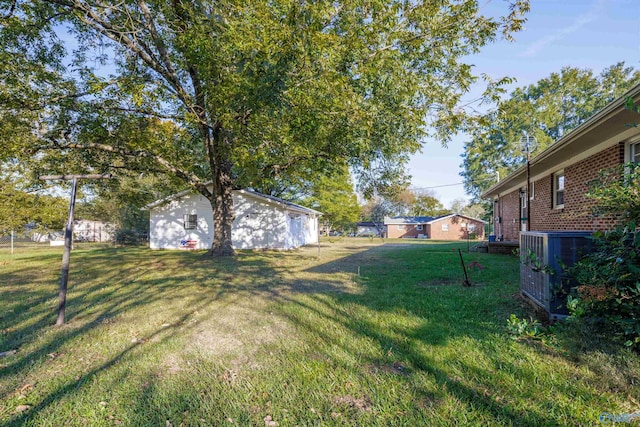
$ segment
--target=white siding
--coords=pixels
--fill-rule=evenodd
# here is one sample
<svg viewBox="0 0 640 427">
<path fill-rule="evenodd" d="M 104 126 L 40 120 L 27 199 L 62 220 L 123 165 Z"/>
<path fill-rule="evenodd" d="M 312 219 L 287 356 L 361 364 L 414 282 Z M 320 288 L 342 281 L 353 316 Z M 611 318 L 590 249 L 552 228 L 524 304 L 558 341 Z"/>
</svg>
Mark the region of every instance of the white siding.
<svg viewBox="0 0 640 427">
<path fill-rule="evenodd" d="M 317 215 L 304 215 L 305 220 L 304 220 L 303 224 L 304 244 L 309 244 L 318 243 L 318 232 L 319 234 L 318 226 L 319 220 Z"/>
<path fill-rule="evenodd" d="M 288 228 L 285 213 L 279 206 L 235 193 L 234 196 L 234 208 L 236 216 L 232 230 L 232 242 L 235 249 L 290 249 L 291 247 L 287 245 L 287 240 Z"/>
<path fill-rule="evenodd" d="M 193 240 L 197 241 L 196 249 L 207 249 L 211 246 L 213 235 L 213 218 L 211 205 L 203 195 L 190 194 L 175 200 L 170 201 L 165 204 L 152 208 L 150 212 L 150 248 L 155 249 L 180 249 L 182 241 Z M 197 228 L 193 230 L 184 230 L 184 214 L 197 214 Z"/>
<path fill-rule="evenodd" d="M 306 244 L 317 243 L 318 218 L 314 215 L 288 210 L 286 205 L 256 197 L 251 194 L 234 192 L 233 197 L 236 218 L 232 227 L 232 243 L 235 249 L 292 249 Z M 213 240 L 213 218 L 211 205 L 205 197 L 197 194 L 190 194 L 150 209 L 150 248 L 155 249 L 180 249 L 183 241 L 196 241 L 195 249 L 209 249 Z M 196 230 L 185 230 L 183 220 L 185 214 L 197 214 L 198 222 Z"/>
</svg>

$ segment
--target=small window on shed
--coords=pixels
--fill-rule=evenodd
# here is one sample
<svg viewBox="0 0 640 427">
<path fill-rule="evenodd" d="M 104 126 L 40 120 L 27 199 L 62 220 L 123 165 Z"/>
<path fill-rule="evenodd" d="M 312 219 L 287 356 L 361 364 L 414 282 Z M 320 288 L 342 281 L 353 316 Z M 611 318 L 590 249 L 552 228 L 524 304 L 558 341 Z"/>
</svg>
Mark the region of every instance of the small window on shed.
<svg viewBox="0 0 640 427">
<path fill-rule="evenodd" d="M 187 230 L 193 230 L 197 228 L 197 215 L 195 214 L 185 214 L 183 218 L 184 224 L 184 229 Z"/>
<path fill-rule="evenodd" d="M 449 224 L 447 223 L 443 223 L 442 226 L 442 231 L 449 231 Z"/>
<path fill-rule="evenodd" d="M 403 224 L 399 224 L 398 226 L 397 224 L 397 229 L 399 230 L 403 230 L 405 229 L 405 225 Z"/>
</svg>

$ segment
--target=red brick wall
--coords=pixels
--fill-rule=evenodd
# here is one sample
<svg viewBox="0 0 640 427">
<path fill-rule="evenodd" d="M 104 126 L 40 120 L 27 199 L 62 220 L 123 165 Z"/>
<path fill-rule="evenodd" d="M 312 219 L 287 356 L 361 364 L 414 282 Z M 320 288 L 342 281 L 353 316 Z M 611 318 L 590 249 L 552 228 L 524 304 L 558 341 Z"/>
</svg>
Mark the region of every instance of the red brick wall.
<svg viewBox="0 0 640 427">
<path fill-rule="evenodd" d="M 387 238 L 416 238 L 420 234 L 427 234 L 425 226 L 423 224 L 423 230 L 418 230 L 416 225 L 411 225 L 405 224 L 403 229 L 399 229 L 397 224 L 390 224 L 386 226 L 387 228 Z"/>
<path fill-rule="evenodd" d="M 471 221 L 477 226 L 474 232 L 479 239 L 484 239 L 484 223 L 459 217 L 449 217 L 431 224 L 424 224 L 422 230 L 418 230 L 416 225 L 404 225 L 404 229 L 398 229 L 398 225 L 392 224 L 387 225 L 387 238 L 415 238 L 420 234 L 427 235 L 430 239 L 439 240 L 467 240 L 466 228 L 462 227 L 462 223 L 466 223 Z M 448 231 L 442 231 L 442 224 L 445 223 L 449 225 Z"/>
<path fill-rule="evenodd" d="M 612 228 L 617 222 L 617 217 L 592 217 L 591 208 L 595 205 L 594 201 L 586 196 L 589 182 L 597 178 L 600 170 L 617 166 L 624 161 L 624 145 L 620 144 L 603 151 L 564 169 L 565 181 L 564 208 L 560 209 L 553 209 L 553 176 L 549 175 L 535 182 L 534 187 L 534 199 L 530 201 L 531 221 L 531 230 L 536 231 L 567 230 L 603 230 Z M 505 240 L 519 240 L 519 190 L 500 198 L 503 222 L 503 234 Z"/>
<path fill-rule="evenodd" d="M 500 223 L 495 223 L 495 233 L 497 237 L 502 237 L 503 240 L 519 240 L 519 234 L 521 225 L 520 220 L 520 199 L 519 190 L 516 190 L 500 198 L 500 202 L 498 205 L 498 212 L 494 213 L 496 217 L 500 217 Z M 532 216 L 534 216 L 533 207 L 532 205 Z"/>
<path fill-rule="evenodd" d="M 473 233 L 477 236 L 478 239 L 484 239 L 484 223 L 466 218 L 455 216 L 453 217 L 449 217 L 428 225 L 428 229 L 427 233 L 430 239 L 437 240 L 466 240 L 467 238 L 466 226 L 462 226 L 462 224 L 471 222 L 475 224 L 475 229 Z M 442 231 L 442 224 L 448 224 L 448 231 Z"/>
</svg>

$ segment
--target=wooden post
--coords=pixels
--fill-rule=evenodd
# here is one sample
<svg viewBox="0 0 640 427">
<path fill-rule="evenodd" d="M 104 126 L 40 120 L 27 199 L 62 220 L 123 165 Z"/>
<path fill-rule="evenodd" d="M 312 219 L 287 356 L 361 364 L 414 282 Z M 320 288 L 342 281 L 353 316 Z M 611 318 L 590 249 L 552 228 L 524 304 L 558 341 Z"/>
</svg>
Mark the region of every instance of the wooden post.
<svg viewBox="0 0 640 427">
<path fill-rule="evenodd" d="M 45 180 L 72 180 L 72 187 L 69 211 L 67 223 L 65 229 L 65 241 L 62 261 L 61 276 L 59 288 L 59 297 L 56 326 L 63 325 L 65 320 L 66 297 L 69 272 L 70 258 L 72 243 L 72 238 L 75 202 L 76 202 L 77 184 L 78 179 L 110 179 L 112 176 L 108 174 L 106 175 L 67 175 L 41 176 L 40 179 Z"/>
<path fill-rule="evenodd" d="M 316 221 L 317 235 L 317 244 L 318 254 L 317 256 L 319 260 L 320 258 L 321 245 L 320 242 L 320 219 L 319 215 L 316 215 L 317 223 Z"/>
</svg>

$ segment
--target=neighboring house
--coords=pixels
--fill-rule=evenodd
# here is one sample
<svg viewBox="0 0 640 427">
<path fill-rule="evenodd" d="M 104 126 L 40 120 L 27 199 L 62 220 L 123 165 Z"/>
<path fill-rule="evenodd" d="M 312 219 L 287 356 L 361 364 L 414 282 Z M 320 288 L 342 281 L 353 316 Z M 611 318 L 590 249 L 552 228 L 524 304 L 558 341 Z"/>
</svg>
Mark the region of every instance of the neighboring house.
<svg viewBox="0 0 640 427">
<path fill-rule="evenodd" d="M 525 164 L 483 193 L 482 198 L 493 200 L 494 232 L 498 240 L 518 241 L 520 232 L 527 230 L 527 203 L 529 203 L 531 231 L 590 231 L 611 229 L 618 220 L 613 216 L 597 217 L 590 214 L 595 203 L 585 195 L 591 181 L 596 180 L 601 170 L 614 167 L 626 162 L 640 162 L 640 127 L 633 126 L 640 118 L 638 114 L 625 109 L 625 101 L 629 96 L 636 102 L 640 102 L 640 84 L 622 97 L 614 101 L 531 160 L 529 170 L 530 191 L 527 196 L 527 168 Z"/>
<path fill-rule="evenodd" d="M 389 238 L 429 238 L 435 240 L 465 240 L 468 238 L 484 239 L 484 221 L 459 214 L 450 214 L 437 217 L 384 217 L 384 223 L 386 230 L 386 236 Z"/>
<path fill-rule="evenodd" d="M 356 231 L 355 235 L 358 237 L 369 237 L 373 236 L 377 237 L 381 236 L 384 232 L 384 225 L 380 223 L 372 222 L 357 222 L 356 225 Z"/>
<path fill-rule="evenodd" d="M 318 221 L 320 212 L 274 197 L 247 190 L 236 190 L 232 192 L 235 215 L 235 219 L 232 228 L 232 244 L 235 249 L 292 249 L 308 244 L 318 242 Z M 209 249 L 213 241 L 213 216 L 211 204 L 208 199 L 198 193 L 187 190 L 149 204 L 144 208 L 150 210 L 150 248 L 155 249 Z"/>
<path fill-rule="evenodd" d="M 83 242 L 111 242 L 114 238 L 115 225 L 111 223 L 102 221 L 94 220 L 80 219 L 73 222 L 73 240 Z M 64 229 L 53 232 L 39 231 L 37 225 L 32 223 L 27 225 L 26 232 L 32 241 L 40 243 L 45 242 L 51 242 L 52 246 L 64 245 Z"/>
<path fill-rule="evenodd" d="M 115 225 L 107 222 L 92 220 L 80 219 L 78 220 L 74 220 L 73 227 L 73 237 L 75 241 L 90 242 L 106 242 L 113 241 Z"/>
</svg>

